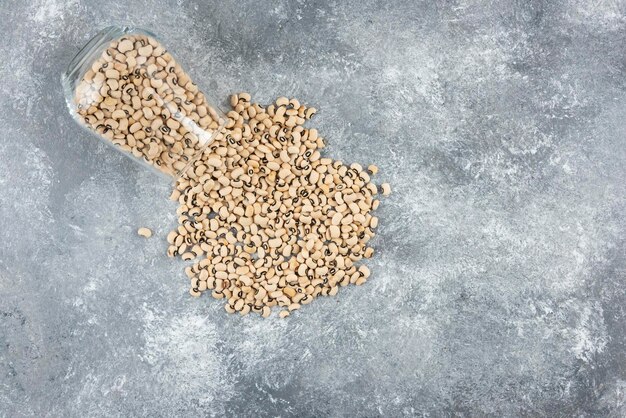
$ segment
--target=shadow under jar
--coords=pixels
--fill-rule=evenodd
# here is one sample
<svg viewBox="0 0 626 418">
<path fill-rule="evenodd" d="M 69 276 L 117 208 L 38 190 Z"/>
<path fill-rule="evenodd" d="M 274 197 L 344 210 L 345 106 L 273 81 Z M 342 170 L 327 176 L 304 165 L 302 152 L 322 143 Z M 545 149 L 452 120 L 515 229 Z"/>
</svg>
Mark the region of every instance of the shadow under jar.
<svg viewBox="0 0 626 418">
<path fill-rule="evenodd" d="M 100 32 L 86 44 L 71 62 L 62 77 L 66 100 L 71 114 L 81 125 L 97 135 L 101 139 L 135 160 L 175 179 L 182 175 L 222 131 L 226 118 L 219 109 L 211 104 L 183 69 L 152 33 L 142 29 L 125 27 L 109 27 Z"/>
</svg>

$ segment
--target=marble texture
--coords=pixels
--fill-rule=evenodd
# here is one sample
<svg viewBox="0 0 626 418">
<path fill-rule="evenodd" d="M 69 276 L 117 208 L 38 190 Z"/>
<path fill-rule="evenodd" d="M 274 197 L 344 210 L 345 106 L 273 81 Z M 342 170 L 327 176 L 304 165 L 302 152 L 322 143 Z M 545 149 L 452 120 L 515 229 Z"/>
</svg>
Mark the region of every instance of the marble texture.
<svg viewBox="0 0 626 418">
<path fill-rule="evenodd" d="M 5 0 L 0 3 L 0 234 L 0 417 L 331 416 L 335 417 L 462 416 L 625 417 L 626 413 L 626 3 L 620 0 L 490 1 L 253 1 L 199 2 L 185 1 Z M 382 169 L 376 180 L 390 182 L 395 192 L 379 208 L 380 224 L 367 285 L 343 289 L 337 298 L 321 298 L 288 319 L 228 316 L 216 300 L 189 298 L 183 261 L 165 258 L 165 234 L 177 223 L 168 183 L 85 134 L 66 113 L 59 77 L 69 60 L 97 29 L 116 23 L 130 24 L 154 30 L 199 84 L 225 106 L 228 93 L 246 90 L 263 103 L 281 95 L 294 96 L 321 109 L 312 124 L 329 140 L 326 155 L 348 162 L 375 163 Z M 135 235 L 137 226 L 152 227 L 156 237 L 146 240 Z"/>
</svg>

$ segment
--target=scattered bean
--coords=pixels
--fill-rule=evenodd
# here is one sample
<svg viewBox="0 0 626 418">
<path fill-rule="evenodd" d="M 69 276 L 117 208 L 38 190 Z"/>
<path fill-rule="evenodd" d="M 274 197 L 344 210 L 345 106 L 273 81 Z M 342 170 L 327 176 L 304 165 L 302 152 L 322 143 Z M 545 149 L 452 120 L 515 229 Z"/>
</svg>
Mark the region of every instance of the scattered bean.
<svg viewBox="0 0 626 418">
<path fill-rule="evenodd" d="M 145 237 L 146 238 L 150 238 L 152 235 L 152 231 L 149 229 L 144 227 L 140 227 L 137 232 L 139 236 Z"/>
</svg>

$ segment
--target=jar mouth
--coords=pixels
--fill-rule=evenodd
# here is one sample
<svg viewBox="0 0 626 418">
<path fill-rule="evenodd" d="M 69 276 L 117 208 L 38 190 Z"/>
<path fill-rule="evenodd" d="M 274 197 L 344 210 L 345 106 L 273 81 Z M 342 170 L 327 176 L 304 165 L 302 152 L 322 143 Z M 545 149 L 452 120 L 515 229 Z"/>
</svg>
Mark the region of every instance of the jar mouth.
<svg viewBox="0 0 626 418">
<path fill-rule="evenodd" d="M 94 59 L 102 53 L 110 42 L 124 35 L 136 31 L 140 31 L 158 40 L 158 37 L 150 31 L 129 26 L 108 26 L 92 37 L 77 53 L 70 61 L 65 71 L 61 77 L 62 84 L 66 92 L 72 93 Z"/>
<path fill-rule="evenodd" d="M 162 169 L 160 164 L 148 160 L 148 157 L 141 158 L 136 154 L 132 155 L 129 151 L 118 148 L 119 143 L 113 144 L 111 138 L 105 139 L 101 134 L 107 134 L 107 129 L 103 132 L 96 132 L 94 126 L 89 127 L 85 118 L 83 104 L 77 103 L 76 93 L 91 72 L 93 63 L 97 61 L 112 43 L 126 36 L 133 37 L 138 35 L 151 38 L 161 45 L 160 38 L 150 31 L 132 26 L 108 26 L 97 33 L 82 47 L 70 61 L 66 69 L 61 75 L 61 82 L 66 104 L 71 115 L 85 131 L 96 136 L 104 142 L 128 157 L 171 181 L 176 182 L 192 167 L 218 135 L 222 133 L 227 122 L 224 112 L 210 100 L 205 104 L 219 116 L 215 118 L 216 125 L 205 131 L 205 135 L 195 135 L 199 141 L 194 153 L 188 154 L 188 159 L 176 169 L 170 167 L 166 170 Z M 207 100 L 212 96 L 200 92 Z M 191 133 L 196 132 L 190 128 Z M 111 128 L 108 123 L 106 127 Z M 204 128 L 195 127 L 204 130 Z M 149 131 L 145 131 L 150 135 Z"/>
</svg>

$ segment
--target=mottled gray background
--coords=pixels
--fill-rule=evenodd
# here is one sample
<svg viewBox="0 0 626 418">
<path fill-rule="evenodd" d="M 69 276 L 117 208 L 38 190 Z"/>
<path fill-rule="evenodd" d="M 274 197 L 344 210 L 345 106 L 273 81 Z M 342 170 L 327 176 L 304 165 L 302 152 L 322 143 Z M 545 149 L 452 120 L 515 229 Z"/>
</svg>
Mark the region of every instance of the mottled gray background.
<svg viewBox="0 0 626 418">
<path fill-rule="evenodd" d="M 195 2 L 2 0 L 0 8 L 0 416 L 338 416 L 614 416 L 626 416 L 626 2 L 610 0 L 508 1 L 346 1 L 286 2 L 228 1 L 220 5 Z M 97 30 L 112 23 L 129 23 L 155 30 L 201 86 L 225 103 L 228 93 L 245 90 L 264 103 L 282 94 L 296 97 L 321 109 L 313 123 L 328 140 L 327 156 L 381 167 L 377 182 L 390 181 L 395 193 L 381 205 L 371 279 L 364 287 L 343 289 L 337 298 L 322 298 L 286 320 L 226 315 L 220 303 L 207 297 L 190 299 L 183 261 L 165 258 L 165 235 L 177 222 L 168 183 L 85 134 L 67 115 L 58 77 L 70 59 Z M 136 236 L 137 226 L 151 226 L 157 236 L 147 241 Z"/>
</svg>

